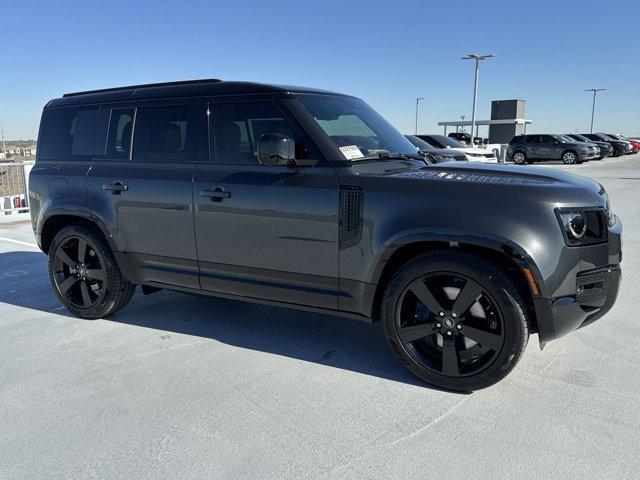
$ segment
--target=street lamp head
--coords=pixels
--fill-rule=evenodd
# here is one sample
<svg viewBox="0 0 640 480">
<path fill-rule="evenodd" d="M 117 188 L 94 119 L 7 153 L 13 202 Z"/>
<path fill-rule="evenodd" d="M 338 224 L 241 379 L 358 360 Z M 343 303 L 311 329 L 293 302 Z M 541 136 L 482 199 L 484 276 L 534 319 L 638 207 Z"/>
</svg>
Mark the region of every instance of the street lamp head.
<svg viewBox="0 0 640 480">
<path fill-rule="evenodd" d="M 589 89 L 585 89 L 586 92 L 595 92 L 604 91 L 607 89 L 601 88 L 599 89 L 593 88 Z"/>
<path fill-rule="evenodd" d="M 477 61 L 485 60 L 489 58 L 493 58 L 495 56 L 492 54 L 483 55 L 475 54 L 469 54 L 465 57 L 460 58 L 463 59 L 470 59 L 479 60 Z"/>
</svg>

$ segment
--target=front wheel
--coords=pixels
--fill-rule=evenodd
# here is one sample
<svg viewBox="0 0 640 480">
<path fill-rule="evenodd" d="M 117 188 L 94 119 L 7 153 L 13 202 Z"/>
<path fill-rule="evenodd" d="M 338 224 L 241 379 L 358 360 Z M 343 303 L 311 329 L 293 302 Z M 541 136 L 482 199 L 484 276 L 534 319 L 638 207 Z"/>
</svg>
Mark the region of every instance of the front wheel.
<svg viewBox="0 0 640 480">
<path fill-rule="evenodd" d="M 54 292 L 68 311 L 81 318 L 94 319 L 107 316 L 124 307 L 132 297 L 135 287 L 123 277 L 112 253 L 108 245 L 99 233 L 88 227 L 76 225 L 65 228 L 56 235 L 49 250 L 49 277 Z"/>
<path fill-rule="evenodd" d="M 568 152 L 563 153 L 562 158 L 563 163 L 567 164 L 571 164 L 582 163 L 578 161 L 578 158 L 575 152 L 571 151 L 566 151 Z"/>
<path fill-rule="evenodd" d="M 381 307 L 381 314 L 386 338 L 392 350 L 400 359 L 408 370 L 421 379 L 433 385 L 450 390 L 471 391 L 487 387 L 504 378 L 515 366 L 525 349 L 528 339 L 525 302 L 522 293 L 513 280 L 492 264 L 481 258 L 467 253 L 439 250 L 415 258 L 400 269 L 386 288 Z"/>
</svg>

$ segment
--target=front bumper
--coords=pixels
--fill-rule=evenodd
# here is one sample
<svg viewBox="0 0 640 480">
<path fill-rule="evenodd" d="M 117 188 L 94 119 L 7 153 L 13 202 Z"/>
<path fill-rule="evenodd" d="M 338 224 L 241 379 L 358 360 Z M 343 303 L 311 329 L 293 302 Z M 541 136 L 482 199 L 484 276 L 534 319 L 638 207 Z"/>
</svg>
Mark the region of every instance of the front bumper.
<svg viewBox="0 0 640 480">
<path fill-rule="evenodd" d="M 622 225 L 619 217 L 616 224 L 609 229 L 609 238 L 607 243 L 585 247 L 576 247 L 581 249 L 581 265 L 582 269 L 575 274 L 575 290 L 570 294 L 554 298 L 534 298 L 533 302 L 537 320 L 540 344 L 562 337 L 572 331 L 590 324 L 604 316 L 612 307 L 616 301 L 621 280 L 621 272 L 620 263 L 622 259 L 621 240 Z"/>
<path fill-rule="evenodd" d="M 580 152 L 579 155 L 579 159 L 583 161 L 586 161 L 599 158 L 600 156 L 599 151 L 594 151 L 592 150 L 588 152 Z"/>
</svg>

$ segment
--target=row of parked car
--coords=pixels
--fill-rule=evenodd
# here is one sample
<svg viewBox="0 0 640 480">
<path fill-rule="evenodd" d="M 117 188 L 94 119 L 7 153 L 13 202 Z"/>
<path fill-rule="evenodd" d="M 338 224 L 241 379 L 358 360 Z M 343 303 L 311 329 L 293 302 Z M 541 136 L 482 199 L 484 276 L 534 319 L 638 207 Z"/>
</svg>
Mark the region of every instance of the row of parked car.
<svg viewBox="0 0 640 480">
<path fill-rule="evenodd" d="M 598 160 L 610 156 L 617 156 L 636 153 L 640 150 L 640 140 L 630 139 L 618 134 L 592 133 L 584 134 L 531 134 L 515 136 L 509 144 L 505 157 L 517 164 L 533 163 L 534 161 L 559 160 L 566 164 L 574 164 L 592 160 Z"/>
</svg>

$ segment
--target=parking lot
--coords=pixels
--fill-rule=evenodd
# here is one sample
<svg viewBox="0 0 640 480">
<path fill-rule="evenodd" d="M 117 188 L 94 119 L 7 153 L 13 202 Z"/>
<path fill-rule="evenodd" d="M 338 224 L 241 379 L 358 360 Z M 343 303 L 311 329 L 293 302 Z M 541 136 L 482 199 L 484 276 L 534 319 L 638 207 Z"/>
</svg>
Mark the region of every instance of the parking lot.
<svg viewBox="0 0 640 480">
<path fill-rule="evenodd" d="M 624 223 L 623 281 L 619 299 L 612 311 L 597 323 L 550 344 L 541 352 L 536 335 L 531 338 L 525 355 L 512 374 L 492 388 L 465 395 L 436 390 L 414 379 L 389 352 L 380 326 L 315 314 L 162 291 L 150 296 L 136 295 L 128 307 L 106 320 L 86 321 L 68 315 L 53 295 L 48 282 L 46 257 L 36 248 L 29 223 L 0 224 L 0 479 L 106 478 L 226 478 L 494 478 L 633 479 L 640 470 L 640 325 L 635 313 L 640 292 L 640 158 L 639 154 L 576 165 L 540 164 L 538 168 L 558 168 L 594 178 L 607 188 L 615 211 Z"/>
</svg>

